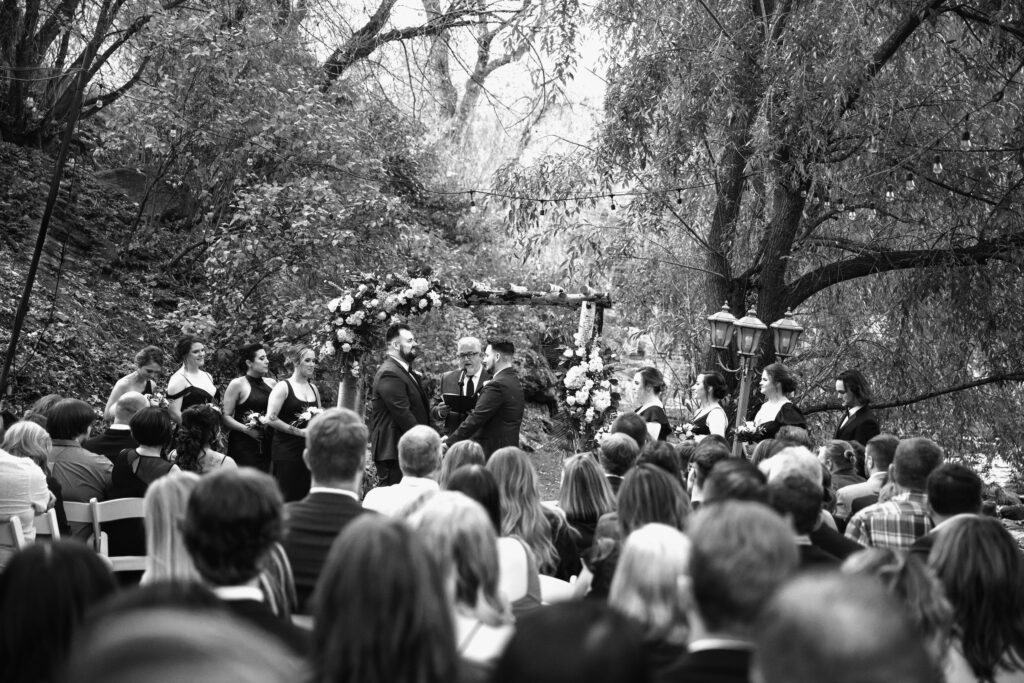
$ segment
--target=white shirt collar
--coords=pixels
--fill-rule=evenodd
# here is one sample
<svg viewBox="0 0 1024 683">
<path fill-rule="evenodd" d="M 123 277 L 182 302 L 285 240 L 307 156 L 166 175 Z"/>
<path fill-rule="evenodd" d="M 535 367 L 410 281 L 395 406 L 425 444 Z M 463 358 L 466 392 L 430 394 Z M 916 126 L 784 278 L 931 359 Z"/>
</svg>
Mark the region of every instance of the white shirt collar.
<svg viewBox="0 0 1024 683">
<path fill-rule="evenodd" d="M 264 595 L 262 591 L 259 587 L 247 585 L 239 586 L 217 586 L 211 587 L 212 592 L 220 599 L 226 601 L 253 600 L 260 602 L 264 602 Z"/>
<path fill-rule="evenodd" d="M 638 413 L 642 412 L 647 409 L 653 406 L 656 406 L 664 408 L 662 401 L 656 396 L 651 399 L 639 407 L 636 411 Z"/>
<path fill-rule="evenodd" d="M 419 477 L 404 475 L 399 484 L 404 487 L 439 490 L 439 485 L 436 480 L 426 477 Z"/>
<path fill-rule="evenodd" d="M 465 384 L 467 379 L 472 378 L 474 382 L 474 387 L 478 387 L 482 373 L 483 368 L 482 363 L 476 374 L 470 375 L 464 372 L 462 383 Z"/>
<path fill-rule="evenodd" d="M 120 424 L 114 423 L 109 426 L 108 430 L 113 431 L 130 431 L 130 426 L 127 424 Z"/>
<path fill-rule="evenodd" d="M 722 649 L 735 650 L 753 650 L 753 644 L 747 641 L 736 639 L 707 637 L 697 639 L 690 643 L 686 649 L 690 652 L 696 652 L 706 650 L 718 650 Z"/>
<path fill-rule="evenodd" d="M 851 418 L 859 411 L 865 406 L 860 405 L 856 405 L 848 409 L 848 416 Z"/>
<path fill-rule="evenodd" d="M 358 502 L 359 498 L 355 492 L 345 489 L 322 486 L 312 486 L 309 491 L 310 494 L 317 493 L 341 494 L 350 497 Z"/>
</svg>

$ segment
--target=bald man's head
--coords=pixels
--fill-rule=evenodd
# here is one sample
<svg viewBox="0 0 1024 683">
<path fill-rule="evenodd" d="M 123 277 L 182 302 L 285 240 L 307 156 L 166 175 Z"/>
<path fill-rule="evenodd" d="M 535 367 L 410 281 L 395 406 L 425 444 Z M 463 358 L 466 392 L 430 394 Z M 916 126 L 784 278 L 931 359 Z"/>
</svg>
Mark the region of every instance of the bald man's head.
<svg viewBox="0 0 1024 683">
<path fill-rule="evenodd" d="M 129 391 L 119 397 L 114 406 L 114 424 L 127 425 L 135 414 L 142 409 L 149 406 L 149 402 L 142 393 L 133 391 Z"/>
</svg>

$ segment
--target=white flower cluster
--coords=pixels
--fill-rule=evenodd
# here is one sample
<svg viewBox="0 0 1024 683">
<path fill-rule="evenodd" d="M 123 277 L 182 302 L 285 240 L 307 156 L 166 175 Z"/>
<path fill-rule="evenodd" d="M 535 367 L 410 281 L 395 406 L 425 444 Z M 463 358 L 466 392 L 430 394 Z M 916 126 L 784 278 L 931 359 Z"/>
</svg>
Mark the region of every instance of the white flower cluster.
<svg viewBox="0 0 1024 683">
<path fill-rule="evenodd" d="M 605 368 L 599 347 L 595 345 L 589 352 L 582 346 L 575 349 L 569 348 L 562 353 L 565 359 L 582 358 L 579 363 L 568 368 L 563 383 L 566 389 L 565 401 L 571 410 L 587 423 L 592 423 L 599 419 L 612 404 L 611 385 L 607 379 L 599 379 L 599 375 Z"/>
</svg>

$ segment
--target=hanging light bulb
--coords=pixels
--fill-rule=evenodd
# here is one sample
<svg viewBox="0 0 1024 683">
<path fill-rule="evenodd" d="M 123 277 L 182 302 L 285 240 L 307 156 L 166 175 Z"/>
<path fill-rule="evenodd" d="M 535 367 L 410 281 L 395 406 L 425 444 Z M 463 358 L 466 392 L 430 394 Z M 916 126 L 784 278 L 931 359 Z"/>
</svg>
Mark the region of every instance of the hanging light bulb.
<svg viewBox="0 0 1024 683">
<path fill-rule="evenodd" d="M 877 154 L 878 150 L 878 144 L 876 139 L 874 135 L 871 135 L 868 147 L 868 152 L 872 154 Z"/>
<path fill-rule="evenodd" d="M 812 200 L 813 204 L 817 205 L 821 203 L 821 197 L 819 193 L 815 192 L 815 193 Z"/>
<path fill-rule="evenodd" d="M 961 137 L 960 146 L 961 150 L 965 151 L 969 151 L 972 147 L 971 136 L 969 130 L 965 129 Z"/>
<path fill-rule="evenodd" d="M 802 189 L 800 192 L 800 197 L 802 198 L 806 198 L 807 196 L 807 191 L 806 189 Z"/>
<path fill-rule="evenodd" d="M 940 156 L 937 154 L 934 158 L 934 162 L 932 168 L 933 174 L 937 176 L 942 174 L 943 168 Z"/>
<path fill-rule="evenodd" d="M 680 206 L 683 202 L 681 194 L 681 190 L 677 190 L 676 204 Z"/>
<path fill-rule="evenodd" d="M 610 210 L 614 212 L 617 208 L 615 203 L 614 194 L 609 194 L 610 200 Z"/>
<path fill-rule="evenodd" d="M 543 217 L 546 213 L 545 203 L 545 199 L 540 201 L 540 206 L 539 215 Z"/>
<path fill-rule="evenodd" d="M 830 197 L 826 196 L 825 197 L 823 201 L 823 205 L 825 210 L 829 210 L 831 207 L 832 203 Z"/>
<path fill-rule="evenodd" d="M 847 218 L 851 221 L 856 219 L 857 215 L 857 213 L 855 209 L 851 208 L 847 213 Z"/>
<path fill-rule="evenodd" d="M 867 208 L 867 214 L 870 219 L 873 219 L 877 217 L 877 210 L 872 206 Z"/>
<path fill-rule="evenodd" d="M 892 186 L 890 185 L 886 187 L 885 198 L 887 202 L 893 202 L 895 199 L 895 192 Z"/>
<path fill-rule="evenodd" d="M 905 189 L 909 192 L 916 190 L 916 184 L 914 178 L 913 173 L 908 172 L 906 176 L 905 183 Z"/>
<path fill-rule="evenodd" d="M 845 203 L 844 199 L 840 198 L 839 198 L 836 203 L 836 208 L 838 212 L 842 213 L 845 209 Z"/>
<path fill-rule="evenodd" d="M 474 214 L 478 212 L 478 208 L 475 199 L 475 193 L 472 191 L 470 191 L 470 212 Z"/>
</svg>

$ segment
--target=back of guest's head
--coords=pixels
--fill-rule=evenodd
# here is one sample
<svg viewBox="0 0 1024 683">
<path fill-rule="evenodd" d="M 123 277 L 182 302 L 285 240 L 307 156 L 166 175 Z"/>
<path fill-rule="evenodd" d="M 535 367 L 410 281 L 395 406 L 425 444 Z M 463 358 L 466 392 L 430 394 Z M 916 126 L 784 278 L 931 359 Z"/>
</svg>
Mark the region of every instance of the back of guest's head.
<svg viewBox="0 0 1024 683">
<path fill-rule="evenodd" d="M 132 438 L 139 444 L 143 446 L 157 447 L 162 448 L 170 442 L 173 435 L 173 424 L 166 408 L 148 407 L 139 411 L 131 418 L 129 425 Z"/>
<path fill-rule="evenodd" d="M 761 504 L 741 501 L 728 501 L 702 507 L 692 518 L 686 532 L 692 545 L 689 572 L 695 606 L 708 630 L 736 635 L 746 635 L 767 599 L 798 567 L 798 554 L 793 531 L 773 510 Z"/>
<path fill-rule="evenodd" d="M 838 375 L 837 380 L 843 382 L 845 390 L 851 392 L 855 399 L 857 404 L 862 406 L 870 404 L 872 397 L 870 387 L 868 382 L 864 375 L 857 369 L 848 369 Z"/>
<path fill-rule="evenodd" d="M 613 422 L 610 430 L 612 434 L 623 434 L 631 436 L 639 449 L 645 444 L 649 437 L 646 421 L 639 415 L 633 412 L 627 412 L 619 415 Z"/>
<path fill-rule="evenodd" d="M 730 457 L 715 463 L 703 484 L 703 504 L 710 504 L 727 500 L 741 500 L 768 504 L 768 493 L 765 475 L 752 463 L 746 459 Z"/>
<path fill-rule="evenodd" d="M 802 575 L 780 589 L 767 606 L 755 632 L 755 654 L 753 667 L 764 683 L 818 683 L 825 680 L 834 683 L 929 683 L 940 680 L 918 634 L 900 609 L 893 609 L 892 599 L 878 582 L 870 578 L 829 573 Z"/>
<path fill-rule="evenodd" d="M 866 451 L 865 446 L 858 441 L 854 440 L 848 442 L 854 454 L 853 464 L 855 473 L 866 478 L 868 475 L 866 468 Z"/>
<path fill-rule="evenodd" d="M 317 584 L 312 603 L 315 607 L 311 660 L 314 681 L 358 683 L 362 681 L 406 683 L 444 683 L 455 679 L 456 653 L 451 609 L 446 600 L 443 577 L 419 535 L 403 522 L 380 515 L 362 515 L 349 524 L 334 541 Z"/>
<path fill-rule="evenodd" d="M 438 481 L 441 487 L 446 489 L 446 484 L 456 470 L 462 466 L 471 465 L 486 465 L 485 453 L 481 445 L 476 441 L 468 439 L 455 443 L 444 452 Z"/>
<path fill-rule="evenodd" d="M 305 460 L 314 480 L 320 484 L 354 481 L 363 469 L 369 432 L 356 412 L 345 408 L 328 408 L 322 413 L 314 417 L 307 426 Z"/>
<path fill-rule="evenodd" d="M 935 660 L 939 661 L 948 653 L 949 640 L 953 623 L 953 612 L 940 581 L 914 553 L 904 554 L 890 548 L 869 548 L 853 554 L 845 560 L 841 568 L 842 573 L 870 576 L 879 581 L 905 610 L 908 617 L 921 636 Z"/>
<path fill-rule="evenodd" d="M 690 463 L 697 444 L 694 440 L 686 440 L 677 445 L 677 454 L 680 465 L 680 469 L 681 473 L 686 473 L 689 469 Z"/>
<path fill-rule="evenodd" d="M 406 521 L 416 532 L 440 569 L 442 577 L 455 583 L 455 603 L 471 612 L 485 624 L 496 626 L 511 621 L 511 607 L 499 591 L 499 566 L 496 531 L 488 515 L 481 505 L 464 494 L 451 491 L 442 491 L 430 499 Z"/>
<path fill-rule="evenodd" d="M 42 467 L 46 465 L 48 457 L 52 449 L 52 440 L 46 429 L 36 423 L 24 421 L 19 421 L 10 426 L 3 437 L 2 449 L 10 454 L 31 459 Z"/>
<path fill-rule="evenodd" d="M 777 441 L 773 438 L 768 438 L 757 443 L 751 455 L 750 462 L 755 465 L 760 465 L 760 463 L 767 459 L 776 452 Z"/>
<path fill-rule="evenodd" d="M 438 471 L 441 463 L 441 451 L 442 447 L 440 435 L 431 427 L 424 425 L 416 425 L 404 433 L 399 440 L 398 447 L 398 455 L 399 465 L 403 474 L 407 476 L 426 477 Z"/>
<path fill-rule="evenodd" d="M 821 455 L 824 462 L 833 472 L 844 472 L 854 469 L 856 454 L 852 446 L 848 441 L 834 439 L 826 442 L 821 448 Z"/>
<path fill-rule="evenodd" d="M 685 602 L 679 587 L 679 577 L 687 573 L 691 543 L 681 531 L 668 525 L 652 523 L 633 531 L 626 540 L 617 564 L 608 599 L 609 605 L 641 624 L 649 641 L 669 640 L 678 643 L 685 642 L 686 620 Z"/>
<path fill-rule="evenodd" d="M 68 683 L 197 683 L 219 681 L 236 681 L 248 683 L 289 683 L 302 677 L 301 665 L 273 638 L 263 631 L 211 607 L 186 603 L 181 605 L 161 604 L 148 609 L 132 609 L 101 620 L 77 643 L 64 679 Z"/>
<path fill-rule="evenodd" d="M 534 552 L 543 573 L 557 566 L 558 554 L 551 540 L 551 527 L 541 503 L 536 471 L 527 454 L 517 447 L 502 447 L 494 452 L 485 466 L 494 476 L 500 492 L 502 516 L 501 536 L 518 535 Z"/>
<path fill-rule="evenodd" d="M 677 479 L 683 480 L 682 470 L 677 452 L 674 446 L 667 441 L 647 441 L 641 451 L 636 463 L 649 463 L 660 467 Z"/>
<path fill-rule="evenodd" d="M 273 544 L 281 539 L 283 530 L 283 500 L 276 482 L 268 475 L 252 468 L 225 469 L 221 468 L 203 477 L 195 487 L 189 499 L 183 528 L 184 542 L 201 577 L 214 586 L 229 586 L 243 584 L 257 575 L 263 558 Z"/>
<path fill-rule="evenodd" d="M 759 465 L 760 469 L 766 474 L 766 478 L 770 482 L 775 479 L 793 474 L 804 477 L 813 482 L 821 484 L 823 475 L 823 469 L 817 457 L 808 449 L 802 446 L 790 446 L 783 449 Z"/>
<path fill-rule="evenodd" d="M 596 599 L 560 603 L 531 612 L 518 621 L 516 631 L 498 662 L 492 681 L 496 683 L 644 683 L 651 680 L 641 632 L 634 622 Z"/>
<path fill-rule="evenodd" d="M 696 486 L 702 487 L 709 473 L 716 463 L 731 457 L 731 452 L 729 448 L 716 441 L 710 441 L 706 438 L 698 444 L 691 459 L 691 468 Z"/>
<path fill-rule="evenodd" d="M 121 395 L 114 404 L 113 414 L 115 423 L 122 424 L 129 424 L 130 420 L 136 413 L 150 405 L 149 402 L 141 392 L 129 391 Z"/>
<path fill-rule="evenodd" d="M 618 494 L 618 510 L 619 524 L 624 537 L 645 524 L 660 523 L 682 530 L 690 511 L 690 505 L 688 497 L 681 483 L 657 466 L 646 464 L 634 467 L 625 477 Z"/>
<path fill-rule="evenodd" d="M 56 393 L 52 393 L 43 396 L 35 401 L 25 415 L 25 419 L 31 416 L 41 419 L 40 425 L 46 427 L 46 420 L 50 412 L 55 405 L 65 398 L 61 395 Z"/>
<path fill-rule="evenodd" d="M 184 545 L 181 525 L 184 520 L 189 498 L 199 481 L 199 475 L 191 472 L 183 471 L 171 473 L 152 482 L 147 489 L 143 502 L 146 545 L 146 581 L 185 581 L 198 579 L 194 564 Z"/>
<path fill-rule="evenodd" d="M 635 464 L 639 454 L 638 442 L 631 436 L 623 432 L 618 432 L 607 435 L 600 443 L 599 448 L 601 463 L 606 472 L 611 475 L 622 476 Z"/>
<path fill-rule="evenodd" d="M 783 516 L 790 516 L 794 530 L 799 535 L 806 535 L 814 530 L 822 508 L 823 496 L 823 489 L 822 485 L 802 476 L 791 474 L 773 479 L 767 484 L 771 507 Z"/>
<path fill-rule="evenodd" d="M 176 341 L 174 348 L 174 360 L 179 363 L 183 363 L 191 351 L 193 346 L 198 343 L 202 343 L 202 341 L 198 336 L 190 334 L 185 334 Z"/>
<path fill-rule="evenodd" d="M 1019 548 L 1013 538 L 998 519 L 980 516 L 964 516 L 948 521 L 938 532 L 928 560 L 942 584 L 954 610 L 954 631 L 960 638 L 961 651 L 978 680 L 994 679 L 998 671 L 1010 666 L 1019 670 L 1024 659 L 1024 586 L 1021 579 L 1024 568 Z"/>
<path fill-rule="evenodd" d="M 473 464 L 461 467 L 454 471 L 447 482 L 446 489 L 461 493 L 479 503 L 487 513 L 494 527 L 496 533 L 500 533 L 502 520 L 501 511 L 501 498 L 498 485 L 493 475 L 482 465 Z"/>
<path fill-rule="evenodd" d="M 666 384 L 663 374 L 657 369 L 651 366 L 647 366 L 642 368 L 637 372 L 643 385 L 657 395 L 661 394 Z"/>
<path fill-rule="evenodd" d="M 896 484 L 911 491 L 924 492 L 926 488 L 928 476 L 943 462 L 944 454 L 941 448 L 932 440 L 922 437 L 901 440 L 897 447 L 893 461 L 893 476 Z"/>
<path fill-rule="evenodd" d="M 48 412 L 45 426 L 50 435 L 54 439 L 70 440 L 87 433 L 92 424 L 96 421 L 97 415 L 89 404 L 78 399 L 69 398 L 58 401 Z"/>
<path fill-rule="evenodd" d="M 899 438 L 892 434 L 884 433 L 871 438 L 865 446 L 865 451 L 866 457 L 871 459 L 874 472 L 875 471 L 885 472 L 893 462 L 897 448 L 900 442 Z"/>
<path fill-rule="evenodd" d="M 35 543 L 14 554 L 0 576 L 0 681 L 57 681 L 76 634 L 84 622 L 87 611 L 116 591 L 115 581 L 108 567 L 90 546 L 74 541 L 58 541 L 51 543 Z"/>
<path fill-rule="evenodd" d="M 777 441 L 790 445 L 802 446 L 809 449 L 813 449 L 815 445 L 807 429 L 794 425 L 782 425 L 779 429 L 775 437 Z"/>
<path fill-rule="evenodd" d="M 614 495 L 600 465 L 590 453 L 581 453 L 566 458 L 563 464 L 562 480 L 559 495 L 559 505 L 569 520 L 582 520 L 594 522 L 602 515 L 615 509 L 616 503 Z"/>
<path fill-rule="evenodd" d="M 981 514 L 983 483 L 980 477 L 970 468 L 958 463 L 943 463 L 930 473 L 925 484 L 929 505 L 934 512 L 943 516 L 951 516 L 959 514 Z"/>
<path fill-rule="evenodd" d="M 257 356 L 260 351 L 265 351 L 265 347 L 262 343 L 256 342 L 245 345 L 238 349 L 237 355 L 238 359 L 237 368 L 244 374 L 249 370 L 248 362 L 254 362 Z"/>
<path fill-rule="evenodd" d="M 162 349 L 153 345 L 141 348 L 134 356 L 134 360 L 137 367 L 143 367 L 152 364 L 162 365 L 164 361 L 164 353 Z"/>
<path fill-rule="evenodd" d="M 212 446 L 220 432 L 221 413 L 210 405 L 204 404 L 187 407 L 181 414 L 181 424 L 175 435 L 176 464 L 183 470 L 199 473 L 203 472 L 202 458 L 206 450 Z"/>
</svg>

